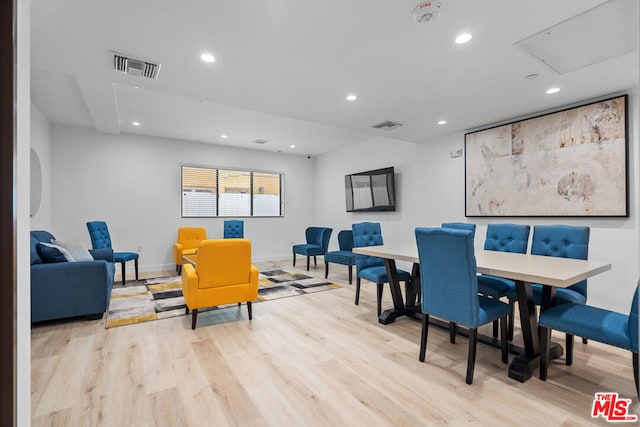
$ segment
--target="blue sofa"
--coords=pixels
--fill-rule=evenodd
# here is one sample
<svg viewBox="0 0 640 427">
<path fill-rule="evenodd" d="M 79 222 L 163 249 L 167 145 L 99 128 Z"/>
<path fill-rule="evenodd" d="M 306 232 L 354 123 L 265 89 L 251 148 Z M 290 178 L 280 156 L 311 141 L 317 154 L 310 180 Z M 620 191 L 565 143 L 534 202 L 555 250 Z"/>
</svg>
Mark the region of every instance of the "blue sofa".
<svg viewBox="0 0 640 427">
<path fill-rule="evenodd" d="M 40 242 L 50 243 L 54 236 L 47 231 L 35 230 L 31 232 L 31 321 L 35 322 L 79 316 L 86 316 L 91 319 L 99 319 L 107 309 L 113 284 L 115 268 L 113 261 L 113 251 L 109 249 L 89 250 L 95 261 L 67 262 L 63 259 L 53 263 L 49 257 L 42 258 L 41 253 L 44 249 Z"/>
</svg>

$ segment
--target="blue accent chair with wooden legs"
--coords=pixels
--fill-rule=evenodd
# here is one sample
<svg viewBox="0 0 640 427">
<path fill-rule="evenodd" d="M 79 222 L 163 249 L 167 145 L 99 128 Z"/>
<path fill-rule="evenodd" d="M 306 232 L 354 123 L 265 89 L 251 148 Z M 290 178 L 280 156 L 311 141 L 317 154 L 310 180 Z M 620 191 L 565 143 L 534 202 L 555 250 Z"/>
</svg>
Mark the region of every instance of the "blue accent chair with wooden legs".
<svg viewBox="0 0 640 427">
<path fill-rule="evenodd" d="M 477 327 L 496 321 L 500 321 L 502 363 L 508 363 L 506 328 L 506 320 L 510 309 L 506 303 L 478 294 L 473 232 L 468 230 L 441 228 L 416 228 L 415 232 L 420 264 L 421 284 L 423 297 L 421 306 L 423 314 L 419 360 L 423 363 L 425 359 L 430 316 L 434 316 L 453 323 L 467 326 L 469 330 L 469 342 L 466 383 L 471 385 L 473 381 L 476 353 Z"/>
<path fill-rule="evenodd" d="M 349 284 L 352 284 L 353 267 L 356 263 L 356 255 L 352 252 L 353 246 L 353 234 L 352 230 L 341 230 L 338 234 L 339 251 L 329 251 L 324 255 L 325 267 L 325 278 L 328 278 L 329 267 L 329 263 L 334 263 L 348 266 L 348 270 Z"/>
<path fill-rule="evenodd" d="M 93 221 L 86 224 L 88 229 L 93 249 L 112 249 L 112 243 L 106 222 L 102 221 Z M 113 252 L 113 262 L 121 264 L 122 280 L 122 284 L 124 287 L 126 280 L 126 271 L 125 264 L 129 261 L 134 261 L 135 271 L 135 280 L 138 281 L 138 262 L 139 254 L 134 252 Z"/>
<path fill-rule="evenodd" d="M 472 231 L 472 238 L 475 238 L 476 225 L 472 223 L 456 222 L 450 222 L 446 223 L 442 223 L 441 227 L 445 228 L 463 230 Z M 450 327 L 450 341 L 453 345 L 455 343 L 456 331 L 456 326 L 455 322 L 450 322 L 449 329 Z M 421 297 L 421 292 L 419 292 L 419 301 Z"/>
<path fill-rule="evenodd" d="M 534 226 L 531 249 L 530 254 L 535 255 L 549 256 L 584 260 L 588 259 L 590 228 L 585 226 L 554 225 Z M 567 303 L 586 304 L 587 296 L 587 280 L 583 280 L 566 288 L 557 288 L 554 305 L 558 305 Z M 542 305 L 542 291 L 543 287 L 540 283 L 531 285 L 534 302 L 538 306 Z M 513 289 L 506 294 L 511 301 L 517 301 L 517 291 Z M 583 343 L 587 343 L 587 339 L 583 337 Z"/>
<path fill-rule="evenodd" d="M 244 220 L 224 220 L 224 231 L 223 238 L 244 238 Z"/>
<path fill-rule="evenodd" d="M 530 229 L 530 225 L 504 224 L 488 224 L 484 245 L 484 249 L 488 250 L 506 252 L 524 254 L 527 252 Z M 514 280 L 496 276 L 482 274 L 478 276 L 478 290 L 480 294 L 498 299 L 514 294 L 516 286 Z M 508 325 L 508 334 L 509 340 L 513 340 L 514 320 L 514 315 L 515 299 L 509 299 L 510 311 Z M 497 326 L 494 321 L 494 326 L 493 335 L 497 338 Z"/>
<path fill-rule="evenodd" d="M 630 311 L 628 315 L 600 308 L 578 303 L 567 303 L 556 305 L 547 309 L 540 314 L 539 319 L 541 346 L 540 380 L 547 380 L 551 329 L 566 333 L 566 364 L 571 366 L 573 353 L 573 339 L 574 335 L 625 349 L 631 351 L 635 384 L 637 394 L 640 398 L 640 391 L 638 373 L 638 285 L 634 293 Z"/>
<path fill-rule="evenodd" d="M 308 227 L 305 231 L 306 244 L 296 244 L 292 247 L 293 257 L 293 265 L 295 268 L 296 262 L 296 254 L 300 254 L 306 256 L 307 260 L 307 271 L 309 271 L 310 263 L 310 257 L 313 256 L 315 265 L 317 265 L 317 256 L 326 254 L 328 247 L 332 230 L 332 228 L 326 227 Z"/>
<path fill-rule="evenodd" d="M 381 304 L 383 292 L 383 285 L 389 281 L 385 264 L 382 258 L 360 254 L 356 254 L 356 284 L 355 305 L 359 305 L 359 299 L 361 280 L 363 278 L 376 284 L 377 288 L 377 314 L 379 318 L 381 314 Z M 383 242 L 380 223 L 363 222 L 361 223 L 352 224 L 354 247 L 361 247 L 382 245 Z M 403 281 L 408 285 L 411 278 L 411 274 L 405 270 L 397 269 L 399 281 Z"/>
</svg>

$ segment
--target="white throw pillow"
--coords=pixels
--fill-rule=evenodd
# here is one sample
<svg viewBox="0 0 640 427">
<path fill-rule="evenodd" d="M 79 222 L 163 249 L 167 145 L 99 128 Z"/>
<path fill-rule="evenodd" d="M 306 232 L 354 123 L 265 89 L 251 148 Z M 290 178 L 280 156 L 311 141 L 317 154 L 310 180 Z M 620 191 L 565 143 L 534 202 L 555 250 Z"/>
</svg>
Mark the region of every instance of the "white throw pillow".
<svg viewBox="0 0 640 427">
<path fill-rule="evenodd" d="M 67 260 L 68 261 L 92 261 L 94 260 L 92 256 L 88 250 L 84 245 L 80 244 L 65 242 L 58 240 L 52 240 L 53 244 L 65 249 L 72 259 L 68 259 L 65 252 L 61 251 Z"/>
<path fill-rule="evenodd" d="M 56 249 L 63 255 L 67 262 L 74 262 L 75 260 L 68 250 L 61 246 L 56 244 L 43 242 L 39 242 L 39 244 L 51 248 Z"/>
</svg>

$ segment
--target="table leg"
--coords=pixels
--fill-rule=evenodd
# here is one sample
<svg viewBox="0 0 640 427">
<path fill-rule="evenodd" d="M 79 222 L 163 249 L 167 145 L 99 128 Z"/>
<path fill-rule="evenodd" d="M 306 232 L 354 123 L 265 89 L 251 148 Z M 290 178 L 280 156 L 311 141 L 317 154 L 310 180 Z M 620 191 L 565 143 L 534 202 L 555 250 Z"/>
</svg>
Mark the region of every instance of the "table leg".
<svg viewBox="0 0 640 427">
<path fill-rule="evenodd" d="M 516 287 L 524 345 L 524 352 L 514 358 L 509 368 L 509 377 L 518 381 L 524 382 L 532 376 L 533 372 L 540 364 L 540 342 L 536 312 L 531 285 L 521 281 L 516 281 Z M 545 309 L 553 305 L 555 297 L 555 287 L 545 285 L 543 288 L 541 309 Z M 555 358 L 560 357 L 563 353 L 562 347 L 553 342 L 550 351 L 550 357 Z"/>
<path fill-rule="evenodd" d="M 388 324 L 394 322 L 396 318 L 406 314 L 406 309 L 402 297 L 400 285 L 398 277 L 397 268 L 394 259 L 385 258 L 384 260 L 392 296 L 394 306 L 393 309 L 386 310 L 379 316 L 379 322 L 383 324 Z"/>
</svg>

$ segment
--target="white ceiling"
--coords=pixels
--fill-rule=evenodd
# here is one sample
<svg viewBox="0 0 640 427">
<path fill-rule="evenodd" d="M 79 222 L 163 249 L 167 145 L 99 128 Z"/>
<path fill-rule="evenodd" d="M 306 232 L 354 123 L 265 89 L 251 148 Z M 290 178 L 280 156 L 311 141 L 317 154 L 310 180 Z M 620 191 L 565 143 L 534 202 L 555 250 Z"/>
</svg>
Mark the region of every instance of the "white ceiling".
<svg viewBox="0 0 640 427">
<path fill-rule="evenodd" d="M 316 155 L 378 136 L 419 142 L 617 92 L 638 86 L 638 0 L 615 0 L 628 5 L 619 25 L 629 27 L 624 33 L 635 45 L 634 51 L 560 75 L 513 44 L 606 2 L 599 0 L 443 0 L 440 18 L 424 25 L 413 22 L 411 12 L 418 0 L 190 0 L 186 1 L 164 0 L 31 0 L 32 101 L 54 123 L 86 127 L 109 133 L 130 133 L 305 155 Z M 113 71 L 108 51 L 114 51 L 162 64 L 158 80 L 154 81 Z M 390 131 L 372 129 L 372 125 L 388 120 L 404 124 Z M 453 38 L 464 31 L 474 34 L 467 45 L 456 45 Z M 203 63 L 198 57 L 206 50 L 218 59 L 212 64 Z M 544 91 L 553 85 L 562 89 L 557 95 L 546 95 Z M 345 100 L 347 93 L 356 93 L 359 99 L 352 103 Z M 270 141 L 264 145 L 254 144 L 256 138 Z M 443 118 L 449 122 L 444 127 L 436 124 Z M 538 78 L 524 79 L 535 72 Z M 562 55 L 562 41 L 556 44 Z"/>
</svg>

